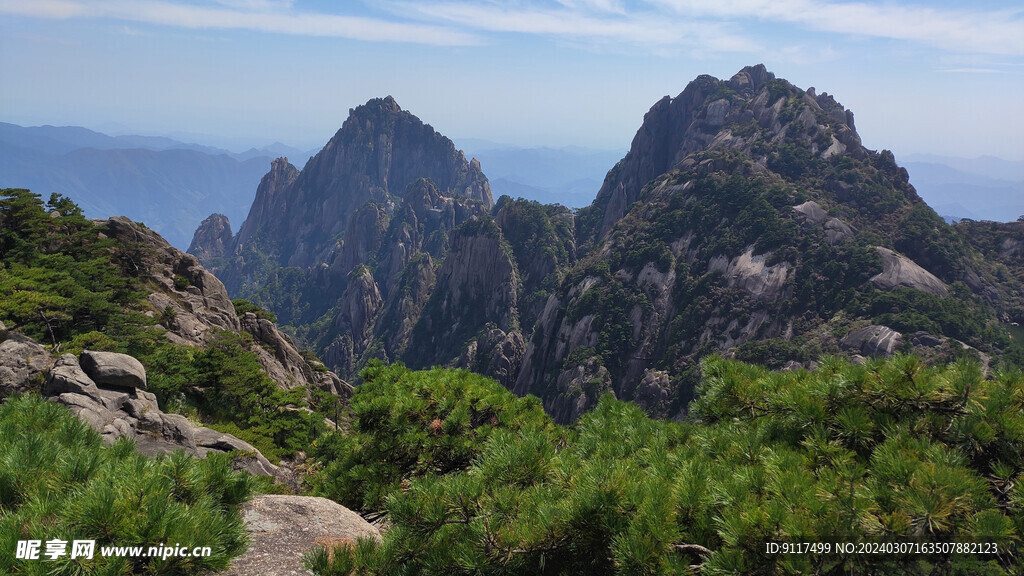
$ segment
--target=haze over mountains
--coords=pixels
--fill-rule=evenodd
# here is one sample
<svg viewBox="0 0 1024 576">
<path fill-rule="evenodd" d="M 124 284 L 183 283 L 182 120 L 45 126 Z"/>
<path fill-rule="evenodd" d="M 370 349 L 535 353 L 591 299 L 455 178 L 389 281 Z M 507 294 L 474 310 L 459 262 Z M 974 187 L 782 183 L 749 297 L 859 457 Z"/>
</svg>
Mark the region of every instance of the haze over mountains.
<svg viewBox="0 0 1024 576">
<path fill-rule="evenodd" d="M 941 215 L 948 218 L 1009 222 L 1024 214 L 1024 161 L 1015 162 L 993 157 L 982 157 L 970 159 L 911 153 L 903 164 L 910 174 L 911 182 L 926 201 Z"/>
<path fill-rule="evenodd" d="M 26 186 L 45 195 L 54 192 L 75 198 L 89 217 L 102 218 L 122 213 L 155 229 L 177 248 L 186 248 L 196 227 L 209 213 L 224 213 L 237 227 L 244 220 L 258 184 L 273 158 L 286 157 L 299 169 L 319 149 L 303 150 L 279 143 L 238 152 L 163 136 L 122 135 L 114 136 L 76 126 L 47 126 L 27 127 L 0 122 L 0 186 Z M 479 159 L 496 198 L 505 195 L 581 209 L 593 200 L 607 171 L 620 159 L 626 150 L 604 150 L 573 146 L 559 148 L 518 146 L 465 137 L 455 142 L 468 156 Z M 924 200 L 948 221 L 967 219 L 1008 222 L 1024 214 L 1024 163 L 989 157 L 972 159 L 912 153 L 896 160 L 908 169 L 912 183 Z"/>
<path fill-rule="evenodd" d="M 234 153 L 221 149 L 159 137 L 129 135 L 113 137 L 80 127 L 25 127 L 0 122 L 0 186 L 29 188 L 47 197 L 53 192 L 74 198 L 90 218 L 104 218 L 114 215 L 126 215 L 155 229 L 173 245 L 186 248 L 196 225 L 211 212 L 220 212 L 239 219 L 244 218 L 253 197 L 256 185 L 272 159 L 280 155 L 289 155 L 301 164 L 309 155 L 281 144 Z"/>
</svg>

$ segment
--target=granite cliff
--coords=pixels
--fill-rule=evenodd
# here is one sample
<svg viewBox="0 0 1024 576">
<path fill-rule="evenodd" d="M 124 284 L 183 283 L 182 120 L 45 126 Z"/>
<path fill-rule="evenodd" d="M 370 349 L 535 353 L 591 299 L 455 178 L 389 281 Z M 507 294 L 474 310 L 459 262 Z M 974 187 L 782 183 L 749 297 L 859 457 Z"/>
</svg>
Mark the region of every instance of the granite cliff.
<svg viewBox="0 0 1024 576">
<path fill-rule="evenodd" d="M 270 308 L 344 377 L 354 377 L 369 359 L 400 360 L 415 368 L 439 364 L 463 367 L 495 377 L 519 395 L 536 394 L 559 420 L 573 420 L 607 391 L 661 416 L 677 416 L 693 394 L 699 358 L 713 352 L 778 367 L 811 366 L 822 354 L 887 355 L 912 349 L 928 358 L 949 359 L 963 353 L 987 355 L 1013 347 L 1005 326 L 1018 308 L 1015 296 L 1018 284 L 923 202 L 890 152 L 864 148 L 850 112 L 827 93 L 798 88 L 758 66 L 745 68 L 727 80 L 699 76 L 674 98 L 666 96 L 648 111 L 627 155 L 610 170 L 593 204 L 578 211 L 503 197 L 492 207 L 480 165 L 461 158 L 441 135 L 393 126 L 418 126 L 390 98 L 356 109 L 332 141 L 300 174 L 279 160 L 264 180 L 248 220 L 233 241 L 233 257 L 210 259 L 231 289 Z M 408 133 L 424 134 L 453 161 L 425 160 L 430 154 L 408 154 Z M 257 243 L 273 247 L 255 259 L 245 246 Z M 217 252 L 200 242 L 195 251 Z"/>
</svg>

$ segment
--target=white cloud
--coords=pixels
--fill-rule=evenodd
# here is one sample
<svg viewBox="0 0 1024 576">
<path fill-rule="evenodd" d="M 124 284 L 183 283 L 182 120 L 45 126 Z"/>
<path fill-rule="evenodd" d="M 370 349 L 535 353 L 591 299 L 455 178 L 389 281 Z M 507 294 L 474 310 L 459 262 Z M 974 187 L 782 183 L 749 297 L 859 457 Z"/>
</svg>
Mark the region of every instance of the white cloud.
<svg viewBox="0 0 1024 576">
<path fill-rule="evenodd" d="M 918 42 L 951 51 L 1024 56 L 1024 12 L 1021 8 L 985 11 L 966 9 L 952 10 L 913 5 L 877 4 L 862 2 L 828 2 L 808 0 L 739 0 L 732 2 L 708 2 L 704 0 L 648 0 L 653 4 L 666 8 L 680 16 L 737 20 L 754 19 L 798 24 L 814 30 Z"/>
<path fill-rule="evenodd" d="M 158 0 L 112 0 L 95 2 L 84 0 L 10 0 L 0 4 L 0 13 L 46 18 L 107 18 L 149 24 L 172 26 L 193 29 L 233 29 L 306 36 L 336 37 L 367 41 L 400 42 L 439 45 L 473 45 L 481 42 L 475 35 L 433 25 L 397 22 L 371 18 L 307 12 L 296 12 L 289 9 L 291 3 L 272 0 L 222 0 L 224 7 L 192 5 Z"/>
<path fill-rule="evenodd" d="M 746 37 L 729 31 L 726 23 L 687 20 L 672 20 L 653 13 L 610 13 L 594 8 L 595 4 L 612 6 L 610 2 L 565 0 L 560 2 L 565 7 L 556 9 L 531 7 L 506 8 L 491 4 L 452 2 L 433 3 L 411 2 L 394 5 L 395 12 L 458 25 L 471 29 L 493 32 L 507 32 L 542 35 L 580 40 L 612 41 L 659 48 L 674 46 L 683 46 L 720 51 L 752 51 L 757 49 L 756 44 Z"/>
</svg>

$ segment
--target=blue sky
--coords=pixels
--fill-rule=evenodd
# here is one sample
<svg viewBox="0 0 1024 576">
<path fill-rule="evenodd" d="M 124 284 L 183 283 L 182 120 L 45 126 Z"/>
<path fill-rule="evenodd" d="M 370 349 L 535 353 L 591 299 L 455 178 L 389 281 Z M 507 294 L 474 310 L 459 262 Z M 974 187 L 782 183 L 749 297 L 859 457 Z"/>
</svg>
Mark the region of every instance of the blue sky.
<svg viewBox="0 0 1024 576">
<path fill-rule="evenodd" d="M 450 0 L 347 2 L 288 0 L 3 0 L 0 4 L 0 120 L 25 125 L 82 125 L 114 132 L 154 134 L 183 133 L 239 147 L 278 140 L 301 148 L 323 145 L 354 107 L 373 97 L 392 94 L 401 105 L 453 139 L 476 138 L 527 146 L 579 146 L 626 149 L 649 107 L 663 95 L 678 95 L 689 80 L 704 72 L 725 79 L 746 65 L 760 63 L 803 89 L 814 85 L 854 111 L 865 146 L 905 153 L 1024 158 L 1024 6 L 1020 2 L 743 0 L 713 2 L 706 0 L 522 0 L 506 2 Z"/>
</svg>

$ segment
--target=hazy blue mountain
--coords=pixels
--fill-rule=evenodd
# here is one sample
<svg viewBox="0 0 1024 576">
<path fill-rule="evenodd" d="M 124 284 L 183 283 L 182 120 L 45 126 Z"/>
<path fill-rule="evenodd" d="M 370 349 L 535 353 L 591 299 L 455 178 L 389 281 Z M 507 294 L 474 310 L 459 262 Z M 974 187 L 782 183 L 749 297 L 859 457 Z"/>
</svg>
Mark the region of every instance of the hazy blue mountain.
<svg viewBox="0 0 1024 576">
<path fill-rule="evenodd" d="M 578 147 L 551 148 L 545 147 L 526 148 L 472 139 L 463 139 L 458 143 L 466 149 L 466 156 L 479 159 L 483 170 L 490 180 L 495 198 L 505 194 L 514 198 L 521 197 L 546 203 L 559 203 L 572 208 L 582 207 L 590 204 L 596 195 L 607 172 L 624 154 L 624 150 L 601 150 Z"/>
<path fill-rule="evenodd" d="M 905 163 L 912 183 L 921 197 L 938 213 L 951 219 L 968 218 L 974 220 L 990 220 L 1000 222 L 1014 221 L 1024 213 L 1024 162 L 1014 162 L 991 157 L 971 159 L 924 155 L 909 155 L 914 159 Z"/>
<path fill-rule="evenodd" d="M 28 188 L 47 197 L 54 192 L 74 197 L 88 216 L 95 218 L 123 215 L 144 222 L 177 247 L 186 248 L 197 225 L 211 212 L 222 213 L 237 222 L 242 222 L 254 196 L 256 187 L 273 159 L 272 150 L 259 154 L 257 150 L 235 155 L 216 148 L 180 142 L 169 138 L 141 136 L 111 136 L 79 127 L 25 127 L 0 122 L 0 186 Z M 309 156 L 295 158 L 301 164 Z"/>
</svg>

